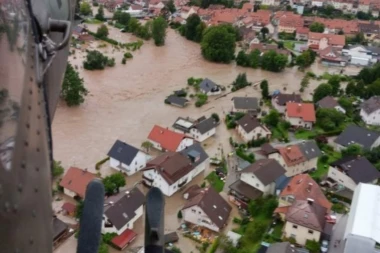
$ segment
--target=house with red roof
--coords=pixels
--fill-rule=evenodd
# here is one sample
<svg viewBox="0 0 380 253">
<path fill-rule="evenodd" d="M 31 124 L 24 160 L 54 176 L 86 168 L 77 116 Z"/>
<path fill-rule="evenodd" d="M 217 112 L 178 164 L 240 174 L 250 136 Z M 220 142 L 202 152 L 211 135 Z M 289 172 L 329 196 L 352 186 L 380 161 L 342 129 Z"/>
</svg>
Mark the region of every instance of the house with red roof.
<svg viewBox="0 0 380 253">
<path fill-rule="evenodd" d="M 279 12 L 275 15 L 274 19 L 278 24 L 278 32 L 291 33 L 295 32 L 299 27 L 303 27 L 304 25 L 304 21 L 301 15 L 295 14 L 292 12 Z"/>
<path fill-rule="evenodd" d="M 188 137 L 185 135 L 162 127 L 157 125 L 155 125 L 151 131 L 148 136 L 148 140 L 153 146 L 155 148 L 162 151 L 168 151 L 175 152 L 180 151 L 193 144 L 194 142 L 193 138 Z"/>
<path fill-rule="evenodd" d="M 302 40 L 306 41 L 308 40 L 308 36 L 310 31 L 309 32 L 309 28 L 305 27 L 297 27 L 296 32 L 296 39 L 298 40 Z"/>
<path fill-rule="evenodd" d="M 308 38 L 308 47 L 315 50 L 322 50 L 330 46 L 338 49 L 342 49 L 345 45 L 345 36 L 343 35 L 332 34 L 318 33 L 310 32 Z"/>
<path fill-rule="evenodd" d="M 87 186 L 92 180 L 98 178 L 93 174 L 91 173 L 86 170 L 84 170 L 74 167 L 70 167 L 60 182 L 60 186 L 64 188 L 64 194 L 65 194 L 73 198 L 77 198 L 78 197 L 82 199 L 84 199 Z"/>
<path fill-rule="evenodd" d="M 288 102 L 286 105 L 285 115 L 285 119 L 294 127 L 300 127 L 304 128 L 311 129 L 313 125 L 316 121 L 316 115 L 314 105 L 313 103 L 306 103 Z"/>
</svg>

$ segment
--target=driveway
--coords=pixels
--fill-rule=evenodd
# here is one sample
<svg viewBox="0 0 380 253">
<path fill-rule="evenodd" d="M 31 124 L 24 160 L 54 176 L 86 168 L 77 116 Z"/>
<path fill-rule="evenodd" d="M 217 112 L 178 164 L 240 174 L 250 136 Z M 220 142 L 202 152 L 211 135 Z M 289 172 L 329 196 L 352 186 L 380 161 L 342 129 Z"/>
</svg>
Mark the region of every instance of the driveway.
<svg viewBox="0 0 380 253">
<path fill-rule="evenodd" d="M 236 171 L 238 163 L 237 164 L 237 159 L 236 155 L 231 155 L 233 156 L 227 156 L 227 168 L 228 172 L 224 187 L 223 191 L 227 193 L 229 192 L 229 186 L 236 181 L 239 177 L 238 173 Z"/>
</svg>

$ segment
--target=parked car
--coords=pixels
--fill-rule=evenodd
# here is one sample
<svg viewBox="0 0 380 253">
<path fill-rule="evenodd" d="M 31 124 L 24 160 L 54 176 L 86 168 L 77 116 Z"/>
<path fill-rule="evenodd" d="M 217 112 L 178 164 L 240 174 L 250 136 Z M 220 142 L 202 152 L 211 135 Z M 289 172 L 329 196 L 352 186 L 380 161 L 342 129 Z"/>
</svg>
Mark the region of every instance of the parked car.
<svg viewBox="0 0 380 253">
<path fill-rule="evenodd" d="M 327 240 L 323 240 L 321 246 L 320 250 L 321 250 L 322 253 L 324 253 L 328 252 L 328 248 L 329 242 Z"/>
</svg>

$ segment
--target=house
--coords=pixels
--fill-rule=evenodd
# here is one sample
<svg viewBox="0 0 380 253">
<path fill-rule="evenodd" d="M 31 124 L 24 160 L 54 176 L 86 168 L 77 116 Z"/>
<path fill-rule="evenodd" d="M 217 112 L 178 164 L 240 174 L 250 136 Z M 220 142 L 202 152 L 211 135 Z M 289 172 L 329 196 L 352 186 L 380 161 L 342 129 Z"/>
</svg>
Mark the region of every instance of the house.
<svg viewBox="0 0 380 253">
<path fill-rule="evenodd" d="M 365 252 L 378 252 L 377 246 L 380 242 L 380 236 L 378 224 L 379 221 L 378 216 L 378 211 L 380 208 L 380 202 L 379 198 L 380 192 L 380 187 L 376 185 L 366 184 L 360 183 L 354 193 L 350 211 L 348 217 L 347 224 L 345 229 L 343 238 L 346 242 L 344 250 L 344 253 Z"/>
<path fill-rule="evenodd" d="M 75 39 L 79 39 L 77 38 L 81 35 L 87 34 L 87 29 L 84 27 L 77 25 L 73 27 L 72 35 Z"/>
<path fill-rule="evenodd" d="M 286 109 L 286 105 L 288 102 L 301 103 L 302 101 L 301 96 L 298 94 L 292 93 L 294 94 L 276 93 L 278 94 L 273 94 L 272 97 L 271 103 L 274 108 L 275 109 L 280 113 L 282 114 L 285 113 Z"/>
<path fill-rule="evenodd" d="M 326 1 L 322 0 L 312 0 L 312 6 L 321 7 L 323 6 Z"/>
<path fill-rule="evenodd" d="M 376 184 L 380 177 L 380 173 L 375 166 L 370 163 L 365 157 L 355 157 L 349 156 L 338 160 L 330 164 L 328 173 L 328 177 L 338 183 L 341 187 L 345 187 L 353 192 L 359 183 L 371 183 Z"/>
<path fill-rule="evenodd" d="M 314 240 L 318 242 L 320 239 L 325 227 L 326 221 L 325 217 L 328 211 L 325 207 L 318 204 L 314 202 L 314 200 L 310 198 L 306 200 L 300 200 L 296 199 L 293 203 L 288 209 L 285 216 L 285 220 L 286 222 L 283 231 L 283 235 L 288 238 L 289 237 L 296 239 L 297 244 L 304 245 L 306 244 L 307 240 Z"/>
<path fill-rule="evenodd" d="M 156 125 L 155 125 L 151 131 L 148 136 L 148 141 L 152 143 L 153 147 L 159 150 L 164 151 L 171 151 L 173 152 L 180 151 L 193 144 L 193 139 L 187 137 L 183 134 L 178 133 L 163 127 Z"/>
<path fill-rule="evenodd" d="M 360 115 L 362 119 L 366 124 L 371 125 L 380 125 L 380 96 L 374 96 L 363 102 L 361 106 Z"/>
<path fill-rule="evenodd" d="M 265 252 L 266 253 L 302 253 L 294 250 L 297 250 L 289 243 L 291 242 L 276 242 L 278 243 L 273 243 L 268 246 Z"/>
<path fill-rule="evenodd" d="M 209 96 L 212 95 L 217 95 L 221 93 L 221 88 L 216 84 L 214 82 L 207 78 L 205 78 L 199 85 L 199 90 L 200 92 Z"/>
<path fill-rule="evenodd" d="M 371 10 L 370 9 L 371 0 L 359 0 L 358 11 L 361 11 L 367 13 Z"/>
<path fill-rule="evenodd" d="M 259 100 L 255 97 L 234 97 L 232 98 L 233 102 L 233 111 L 242 112 L 247 112 L 251 111 L 254 112 L 258 112 L 260 111 L 260 107 L 258 101 Z"/>
<path fill-rule="evenodd" d="M 149 0 L 149 9 L 160 9 L 160 10 L 164 8 L 165 6 L 164 2 L 160 0 Z"/>
<path fill-rule="evenodd" d="M 269 139 L 271 135 L 271 131 L 264 125 L 261 124 L 260 121 L 251 114 L 248 113 L 236 122 L 237 123 L 237 127 L 236 128 L 238 133 L 245 142 L 247 142 L 263 138 Z"/>
<path fill-rule="evenodd" d="M 175 122 L 172 127 L 173 127 L 175 132 L 178 132 L 187 135 L 187 136 L 192 138 L 199 142 L 203 142 L 204 141 L 210 137 L 215 135 L 216 133 L 216 128 L 218 124 L 213 117 L 205 118 L 207 117 L 202 117 L 196 120 L 193 120 L 189 118 L 185 118 L 179 117 Z"/>
<path fill-rule="evenodd" d="M 170 95 L 165 99 L 165 103 L 168 104 L 183 108 L 187 106 L 189 104 L 189 100 L 185 99 L 187 98 L 177 96 L 175 95 Z"/>
<path fill-rule="evenodd" d="M 297 200 L 307 201 L 307 199 L 313 199 L 315 203 L 329 210 L 331 209 L 332 205 L 329 201 L 325 196 L 323 192 L 317 183 L 307 174 L 300 174 L 293 177 L 285 187 L 282 191 L 279 196 L 279 207 L 274 211 L 284 218 L 289 206 L 290 206 Z"/>
<path fill-rule="evenodd" d="M 191 180 L 209 167 L 209 157 L 199 143 L 196 143 L 177 153 L 169 152 L 163 154 L 148 162 L 143 175 L 143 184 L 148 187 L 154 186 L 160 188 L 163 194 L 167 196 L 171 196 L 182 188 L 191 181 Z"/>
<path fill-rule="evenodd" d="M 53 244 L 54 246 L 59 243 L 60 240 L 64 238 L 67 234 L 69 230 L 69 226 L 67 224 L 56 217 L 54 215 L 52 223 L 53 240 Z"/>
<path fill-rule="evenodd" d="M 360 23 L 358 24 L 359 30 L 364 36 L 366 40 L 372 41 L 378 34 L 379 36 L 380 31 L 380 27 L 379 25 L 372 22 L 368 23 Z"/>
<path fill-rule="evenodd" d="M 279 49 L 277 44 L 270 44 L 260 43 L 260 42 L 257 37 L 256 39 L 251 41 L 250 45 L 250 49 L 251 51 L 258 50 L 261 52 L 261 55 L 268 51 L 274 51 L 279 54 L 282 54 L 288 57 L 288 61 L 292 60 L 291 59 L 291 57 L 290 52 L 284 49 Z"/>
<path fill-rule="evenodd" d="M 119 140 L 117 140 L 107 154 L 110 158 L 109 164 L 111 168 L 127 174 L 128 176 L 132 175 L 146 166 L 146 162 L 148 159 L 148 155 L 140 150 L 126 143 Z"/>
<path fill-rule="evenodd" d="M 309 28 L 305 27 L 297 27 L 296 32 L 296 39 L 299 40 L 307 41 L 308 40 L 308 36 L 310 31 L 309 32 Z"/>
<path fill-rule="evenodd" d="M 193 14 L 197 14 L 199 7 L 193 6 L 182 6 L 180 14 L 181 18 L 185 19 L 185 20 L 190 16 Z"/>
<path fill-rule="evenodd" d="M 212 187 L 202 188 L 195 184 L 196 187 L 192 187 L 187 191 L 185 191 L 185 195 L 187 195 L 187 201 L 181 211 L 183 216 L 184 221 L 191 223 L 198 226 L 205 227 L 213 231 L 218 232 L 227 225 L 229 216 L 232 208 L 225 199 L 217 192 Z"/>
<path fill-rule="evenodd" d="M 248 207 L 248 203 L 253 200 L 260 198 L 263 194 L 264 193 L 255 188 L 239 179 L 233 183 L 229 186 L 229 201 L 230 201 L 239 207 L 239 209 L 247 209 Z"/>
<path fill-rule="evenodd" d="M 358 45 L 354 45 L 356 46 L 351 46 L 342 50 L 343 55 L 348 57 L 348 62 L 353 65 L 363 66 L 367 66 L 376 61 L 373 57 L 372 52 L 365 47 L 366 46 Z"/>
<path fill-rule="evenodd" d="M 76 209 L 76 205 L 73 204 L 69 202 L 66 202 L 62 205 L 61 210 L 63 211 L 64 215 L 74 216 L 75 214 Z"/>
<path fill-rule="evenodd" d="M 79 198 L 84 199 L 85 197 L 86 190 L 87 186 L 92 180 L 97 178 L 95 175 L 87 171 L 87 169 L 83 170 L 75 167 L 70 167 L 60 182 L 60 186 L 64 188 L 64 194 L 69 196 L 73 198 Z"/>
<path fill-rule="evenodd" d="M 279 20 L 278 21 L 278 32 L 281 33 L 281 32 L 288 33 L 295 33 L 297 29 L 297 28 L 305 26 L 304 25 L 304 21 L 301 15 L 295 14 L 292 12 L 282 12 L 280 11 L 275 14 L 275 19 Z"/>
<path fill-rule="evenodd" d="M 286 105 L 285 115 L 285 119 L 294 127 L 300 127 L 304 128 L 311 129 L 313 125 L 316 121 L 316 116 L 315 111 L 314 104 L 310 103 L 304 103 L 288 102 Z"/>
<path fill-rule="evenodd" d="M 348 57 L 341 54 L 340 49 L 330 46 L 318 51 L 318 54 L 321 60 L 321 62 L 323 65 L 332 66 L 342 66 L 340 67 L 346 66 L 346 65 L 349 60 L 349 58 Z"/>
<path fill-rule="evenodd" d="M 311 140 L 307 141 L 304 141 L 301 143 L 290 145 L 283 147 L 277 147 L 277 152 L 274 152 L 268 155 L 268 158 L 277 160 L 286 170 L 286 176 L 289 177 L 317 168 L 317 162 L 319 157 L 322 153 L 315 142 L 316 141 Z"/>
<path fill-rule="evenodd" d="M 115 233 L 120 236 L 128 229 L 132 230 L 136 221 L 143 215 L 143 207 L 145 203 L 145 196 L 137 187 L 133 187 L 116 195 L 108 197 L 105 201 L 102 225 L 102 233 Z"/>
<path fill-rule="evenodd" d="M 334 140 L 336 148 L 339 151 L 348 147 L 349 145 L 356 144 L 360 145 L 363 149 L 371 150 L 371 149 L 380 145 L 380 133 L 375 131 L 370 130 L 356 125 L 350 125 Z"/>
<path fill-rule="evenodd" d="M 345 44 L 345 36 L 343 35 L 319 33 L 310 32 L 308 38 L 308 47 L 312 49 L 322 50 L 328 47 L 329 46 L 335 47 L 339 49 L 343 48 Z"/>
<path fill-rule="evenodd" d="M 341 107 L 335 98 L 331 96 L 327 96 L 320 100 L 316 103 L 319 108 L 328 109 L 335 109 L 340 112 L 344 114 L 346 113 L 345 109 Z"/>
<path fill-rule="evenodd" d="M 276 182 L 277 182 L 279 178 L 285 175 L 286 171 L 276 160 L 272 159 L 261 159 L 252 164 L 240 172 L 240 180 L 257 189 L 263 192 L 263 196 L 270 195 L 275 195 L 277 190 L 278 190 Z"/>
</svg>

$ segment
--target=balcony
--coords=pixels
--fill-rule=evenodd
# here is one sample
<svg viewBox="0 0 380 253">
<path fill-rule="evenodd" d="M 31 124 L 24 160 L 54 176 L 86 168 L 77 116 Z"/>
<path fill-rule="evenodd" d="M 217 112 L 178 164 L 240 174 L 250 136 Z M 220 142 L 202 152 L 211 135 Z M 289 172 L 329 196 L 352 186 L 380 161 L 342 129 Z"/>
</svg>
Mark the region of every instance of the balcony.
<svg viewBox="0 0 380 253">
<path fill-rule="evenodd" d="M 186 180 L 178 184 L 179 189 L 180 188 L 186 184 L 188 180 L 186 178 Z"/>
<path fill-rule="evenodd" d="M 155 180 L 149 178 L 144 175 L 143 176 L 143 180 L 145 180 L 151 183 Z"/>
</svg>

